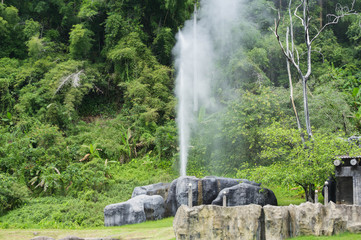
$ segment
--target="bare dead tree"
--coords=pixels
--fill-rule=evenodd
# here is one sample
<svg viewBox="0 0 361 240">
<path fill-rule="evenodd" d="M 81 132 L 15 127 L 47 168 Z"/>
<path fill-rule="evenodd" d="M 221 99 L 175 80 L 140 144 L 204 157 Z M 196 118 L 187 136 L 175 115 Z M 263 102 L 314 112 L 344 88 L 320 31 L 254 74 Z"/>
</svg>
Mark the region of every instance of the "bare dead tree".
<svg viewBox="0 0 361 240">
<path fill-rule="evenodd" d="M 349 15 L 356 14 L 354 8 L 355 0 L 353 0 L 351 8 L 343 7 L 339 4 L 337 4 L 336 13 L 327 15 L 328 22 L 322 26 L 322 22 L 319 29 L 314 36 L 311 36 L 309 31 L 311 26 L 311 19 L 309 9 L 309 0 L 300 0 L 300 4 L 296 6 L 294 12 L 291 11 L 292 0 L 290 0 L 288 10 L 288 12 L 290 23 L 286 30 L 285 45 L 281 40 L 278 31 L 281 18 L 279 10 L 278 13 L 278 17 L 275 21 L 275 28 L 272 29 L 277 39 L 281 49 L 287 61 L 287 70 L 289 78 L 290 90 L 290 98 L 295 116 L 296 116 L 297 126 L 300 132 L 301 138 L 306 150 L 310 150 L 306 145 L 302 127 L 300 122 L 298 113 L 293 98 L 293 89 L 291 71 L 291 65 L 296 69 L 302 82 L 303 96 L 303 103 L 305 122 L 308 137 L 307 141 L 313 138 L 309 115 L 308 100 L 308 90 L 307 83 L 312 71 L 312 44 L 329 25 L 337 24 L 342 17 Z M 302 69 L 300 63 L 300 56 L 294 42 L 294 29 L 293 20 L 295 19 L 300 21 L 304 31 L 303 31 L 306 48 L 306 60 L 303 64 Z M 305 192 L 306 201 L 313 201 L 314 197 L 314 184 L 306 181 L 305 183 L 297 183 L 304 188 Z M 313 164 L 312 159 L 305 159 L 311 164 Z M 301 70 L 305 67 L 306 70 Z"/>
<path fill-rule="evenodd" d="M 278 17 L 275 21 L 275 26 L 272 30 L 277 39 L 281 49 L 287 60 L 287 68 L 289 75 L 291 95 L 290 96 L 293 108 L 296 116 L 298 128 L 302 131 L 297 112 L 294 104 L 293 95 L 293 91 L 290 67 L 290 64 L 294 66 L 299 74 L 302 81 L 305 124 L 308 137 L 308 139 L 312 139 L 312 132 L 309 114 L 307 88 L 307 83 L 312 71 L 312 60 L 311 56 L 312 50 L 312 44 L 325 29 L 329 25 L 337 24 L 340 19 L 348 15 L 356 14 L 354 8 L 355 0 L 352 3 L 351 8 L 337 4 L 335 14 L 328 14 L 327 17 L 329 21 L 319 29 L 315 35 L 311 36 L 309 31 L 311 20 L 309 9 L 309 0 L 301 0 L 299 5 L 297 6 L 292 15 L 291 8 L 292 0 L 290 0 L 288 9 L 290 21 L 290 25 L 287 27 L 286 40 L 286 49 L 284 46 L 280 38 L 278 31 L 281 18 L 278 11 Z M 304 30 L 305 42 L 307 50 L 306 71 L 305 73 L 301 68 L 299 55 L 294 43 L 293 19 L 295 18 L 300 21 Z M 289 46 L 291 43 L 291 49 Z"/>
</svg>

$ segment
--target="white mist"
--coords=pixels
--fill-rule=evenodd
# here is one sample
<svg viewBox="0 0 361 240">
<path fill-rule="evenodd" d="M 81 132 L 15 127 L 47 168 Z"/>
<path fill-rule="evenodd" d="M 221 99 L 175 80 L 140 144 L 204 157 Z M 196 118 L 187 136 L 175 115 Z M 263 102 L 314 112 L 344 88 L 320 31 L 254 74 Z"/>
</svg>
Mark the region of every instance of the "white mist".
<svg viewBox="0 0 361 240">
<path fill-rule="evenodd" d="M 192 132 L 197 131 L 197 119 L 200 109 L 210 112 L 214 112 L 220 109 L 220 105 L 216 103 L 217 96 L 215 96 L 216 88 L 220 86 L 225 87 L 224 81 L 219 79 L 220 73 L 216 66 L 220 61 L 224 61 L 232 51 L 232 47 L 237 41 L 237 31 L 232 31 L 237 27 L 242 15 L 242 0 L 201 0 L 199 10 L 195 7 L 193 18 L 185 23 L 184 28 L 180 30 L 177 36 L 177 42 L 173 51 L 175 58 L 175 66 L 177 75 L 176 80 L 176 95 L 178 100 L 177 113 L 177 121 L 179 137 L 180 151 L 180 176 L 186 176 L 187 162 Z"/>
</svg>

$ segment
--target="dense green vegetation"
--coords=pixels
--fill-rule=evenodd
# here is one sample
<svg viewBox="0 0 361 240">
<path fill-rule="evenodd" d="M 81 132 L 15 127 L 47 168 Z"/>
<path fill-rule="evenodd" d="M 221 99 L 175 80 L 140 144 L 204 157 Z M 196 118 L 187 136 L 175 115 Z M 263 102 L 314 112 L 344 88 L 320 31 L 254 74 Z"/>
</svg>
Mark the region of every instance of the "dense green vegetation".
<svg viewBox="0 0 361 240">
<path fill-rule="evenodd" d="M 151 1 L 81 0 L 32 0 L 26 1 L 4 0 L 0 7 L 0 214 L 0 227 L 50 227 L 55 228 L 103 225 L 102 209 L 107 204 L 127 200 L 135 186 L 170 180 L 178 176 L 177 130 L 175 120 L 174 74 L 172 55 L 176 32 L 192 14 L 194 1 L 158 0 Z M 200 177 L 208 175 L 240 177 L 282 186 L 288 189 L 297 185 L 319 187 L 333 171 L 332 162 L 335 156 L 341 154 L 359 154 L 359 147 L 344 140 L 348 137 L 359 134 L 361 129 L 361 46 L 360 15 L 345 16 L 339 23 L 326 29 L 314 43 L 312 55 L 313 71 L 308 83 L 310 115 L 314 136 L 305 143 L 301 140 L 289 97 L 289 84 L 285 59 L 270 29 L 276 13 L 267 6 L 281 7 L 281 15 L 286 14 L 288 2 L 262 0 L 248 2 L 249 16 L 256 24 L 251 26 L 240 26 L 234 31 L 242 31 L 242 43 L 219 65 L 226 81 L 230 83 L 233 97 L 225 98 L 222 89 L 214 89 L 220 92 L 218 100 L 226 110 L 205 117 L 199 112 L 199 125 L 203 135 L 193 135 L 187 173 Z M 336 1 L 329 1 L 320 8 L 315 1 L 311 1 L 312 29 L 319 27 L 321 21 L 327 21 L 326 13 L 334 10 Z M 303 104 L 301 87 L 296 69 L 292 69 L 295 103 L 301 117 Z M 296 21 L 296 43 L 302 60 L 305 47 L 300 25 Z M 279 32 L 284 35 L 288 19 L 284 17 Z M 213 128 L 223 126 L 217 134 L 213 136 Z M 222 150 L 213 151 L 216 141 Z"/>
</svg>

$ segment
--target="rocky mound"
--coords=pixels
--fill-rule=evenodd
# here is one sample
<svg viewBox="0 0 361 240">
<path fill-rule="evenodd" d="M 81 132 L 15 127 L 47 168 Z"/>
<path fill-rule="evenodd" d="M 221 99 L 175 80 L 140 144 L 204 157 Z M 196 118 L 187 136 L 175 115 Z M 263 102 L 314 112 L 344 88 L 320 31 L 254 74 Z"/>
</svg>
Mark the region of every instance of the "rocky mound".
<svg viewBox="0 0 361 240">
<path fill-rule="evenodd" d="M 181 205 L 188 205 L 188 200 L 189 184 L 191 184 L 191 190 L 193 206 L 213 204 L 216 205 L 221 205 L 224 191 L 227 193 L 227 206 L 235 206 L 253 204 L 257 204 L 263 206 L 267 204 L 277 205 L 277 200 L 274 194 L 271 190 L 261 187 L 260 184 L 244 179 L 238 179 L 215 177 L 207 177 L 200 179 L 199 178 L 186 176 L 174 180 L 171 184 L 163 183 L 159 183 L 145 186 L 137 187 L 133 190 L 132 198 L 126 202 L 106 206 L 104 212 L 105 226 L 118 226 L 126 224 L 130 224 L 143 222 L 147 220 L 154 220 L 170 216 L 174 216 Z"/>
</svg>

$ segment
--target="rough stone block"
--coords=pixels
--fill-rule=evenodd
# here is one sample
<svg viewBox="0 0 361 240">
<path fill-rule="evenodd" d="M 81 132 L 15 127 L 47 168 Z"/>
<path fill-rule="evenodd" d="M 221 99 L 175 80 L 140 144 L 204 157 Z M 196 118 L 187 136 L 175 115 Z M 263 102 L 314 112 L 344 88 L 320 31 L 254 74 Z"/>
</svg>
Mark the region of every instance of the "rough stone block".
<svg viewBox="0 0 361 240">
<path fill-rule="evenodd" d="M 245 183 L 241 183 L 228 188 L 225 188 L 220 191 L 216 199 L 212 203 L 212 205 L 222 205 L 223 198 L 224 192 L 226 192 L 227 206 L 235 206 L 253 204 L 257 204 L 263 206 L 268 204 L 273 205 L 277 205 L 277 200 L 273 192 L 266 188 L 262 188 L 256 185 Z"/>
<path fill-rule="evenodd" d="M 139 195 L 127 201 L 122 203 L 112 204 L 105 207 L 104 212 L 104 220 L 105 226 L 119 226 L 129 224 L 139 223 L 143 222 L 147 220 L 156 220 L 164 218 L 164 200 L 161 196 L 157 195 L 152 196 L 144 195 Z"/>
<path fill-rule="evenodd" d="M 167 199 L 168 195 L 168 191 L 170 186 L 170 183 L 158 183 L 156 184 L 147 185 L 145 186 L 135 187 L 132 194 L 132 198 L 133 198 L 140 195 L 151 195 L 149 196 L 155 195 L 159 195 L 163 197 L 163 199 Z"/>
<path fill-rule="evenodd" d="M 45 236 L 38 236 L 31 239 L 32 240 L 56 240 L 54 238 Z"/>
<path fill-rule="evenodd" d="M 261 211 L 262 207 L 258 205 L 254 205 L 231 207 L 226 208 L 213 205 L 207 205 L 197 206 L 192 208 L 182 205 L 178 210 L 173 223 L 176 239 L 190 239 L 194 240 L 201 239 L 229 239 L 250 240 L 261 239 L 262 231 L 259 219 L 261 218 Z"/>
</svg>

